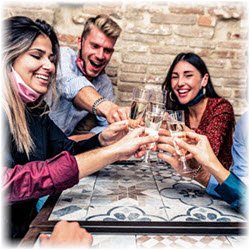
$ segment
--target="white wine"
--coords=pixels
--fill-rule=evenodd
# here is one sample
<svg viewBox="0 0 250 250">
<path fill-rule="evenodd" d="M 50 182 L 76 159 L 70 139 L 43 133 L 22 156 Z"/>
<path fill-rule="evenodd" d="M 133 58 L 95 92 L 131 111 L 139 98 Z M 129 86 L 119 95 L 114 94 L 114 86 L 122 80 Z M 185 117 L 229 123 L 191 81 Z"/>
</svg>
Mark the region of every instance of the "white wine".
<svg viewBox="0 0 250 250">
<path fill-rule="evenodd" d="M 178 138 L 184 139 L 185 141 L 185 137 L 183 136 L 184 135 L 180 136 L 182 131 L 183 133 L 184 129 L 184 125 L 185 126 L 183 122 L 173 121 L 174 122 L 169 122 L 168 124 L 171 135 L 173 138 L 174 146 L 175 148 L 177 153 L 181 156 L 185 156 L 185 155 L 187 151 L 184 149 L 180 149 L 176 143 L 175 139 Z"/>
<path fill-rule="evenodd" d="M 130 118 L 134 120 L 136 120 L 143 117 L 145 113 L 147 105 L 147 102 L 139 100 L 133 100 L 133 102 L 131 104 Z"/>
</svg>

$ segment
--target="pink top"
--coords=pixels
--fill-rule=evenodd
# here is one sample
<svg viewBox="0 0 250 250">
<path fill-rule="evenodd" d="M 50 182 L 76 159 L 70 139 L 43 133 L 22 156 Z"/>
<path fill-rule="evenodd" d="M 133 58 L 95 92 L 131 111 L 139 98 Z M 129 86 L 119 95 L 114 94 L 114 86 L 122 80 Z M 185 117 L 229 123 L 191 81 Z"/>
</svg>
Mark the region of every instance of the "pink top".
<svg viewBox="0 0 250 250">
<path fill-rule="evenodd" d="M 43 161 L 35 161 L 29 162 L 24 165 L 17 165 L 13 168 L 4 168 L 5 172 L 3 178 L 3 184 L 5 193 L 4 197 L 7 201 L 9 203 L 26 200 L 29 199 L 38 198 L 45 195 L 52 194 L 56 192 L 60 192 L 65 189 L 73 186 L 79 182 L 79 172 L 78 168 L 77 163 L 74 156 L 70 155 L 70 152 L 64 151 L 50 159 Z"/>
</svg>

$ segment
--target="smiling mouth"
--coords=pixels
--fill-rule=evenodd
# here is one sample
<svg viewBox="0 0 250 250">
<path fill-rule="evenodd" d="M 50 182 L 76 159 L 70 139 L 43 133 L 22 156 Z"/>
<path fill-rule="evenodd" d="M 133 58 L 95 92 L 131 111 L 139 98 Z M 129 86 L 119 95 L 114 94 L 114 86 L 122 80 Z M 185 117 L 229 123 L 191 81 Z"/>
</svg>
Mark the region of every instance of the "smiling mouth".
<svg viewBox="0 0 250 250">
<path fill-rule="evenodd" d="M 49 81 L 49 77 L 41 74 L 35 74 L 35 77 L 42 80 L 47 81 Z"/>
<path fill-rule="evenodd" d="M 99 69 L 104 66 L 104 63 L 95 63 L 94 61 L 90 60 L 89 60 L 91 65 L 96 68 Z"/>
<path fill-rule="evenodd" d="M 188 93 L 190 91 L 188 90 L 184 89 L 186 90 L 180 89 L 177 91 L 179 95 L 184 95 Z"/>
</svg>

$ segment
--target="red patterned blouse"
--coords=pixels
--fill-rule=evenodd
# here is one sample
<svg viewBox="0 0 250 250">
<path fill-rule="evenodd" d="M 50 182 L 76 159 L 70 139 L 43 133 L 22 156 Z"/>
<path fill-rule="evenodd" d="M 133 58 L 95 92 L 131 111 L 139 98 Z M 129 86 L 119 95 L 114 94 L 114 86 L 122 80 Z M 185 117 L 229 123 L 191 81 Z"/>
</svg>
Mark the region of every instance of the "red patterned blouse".
<svg viewBox="0 0 250 250">
<path fill-rule="evenodd" d="M 194 129 L 198 134 L 206 135 L 209 140 L 210 144 L 216 155 L 222 164 L 225 168 L 229 169 L 232 163 L 232 159 L 231 148 L 233 140 L 233 134 L 235 123 L 234 111 L 232 105 L 228 101 L 223 98 L 208 98 L 207 106 L 204 112 L 198 128 Z M 190 127 L 189 116 L 188 110 L 185 115 L 185 122 L 188 127 Z"/>
</svg>

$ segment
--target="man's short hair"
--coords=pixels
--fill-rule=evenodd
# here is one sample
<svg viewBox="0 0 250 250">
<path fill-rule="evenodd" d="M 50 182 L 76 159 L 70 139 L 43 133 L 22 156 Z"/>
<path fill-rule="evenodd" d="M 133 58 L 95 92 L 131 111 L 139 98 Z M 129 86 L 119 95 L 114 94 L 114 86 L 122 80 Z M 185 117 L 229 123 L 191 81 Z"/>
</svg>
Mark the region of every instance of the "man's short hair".
<svg viewBox="0 0 250 250">
<path fill-rule="evenodd" d="M 94 26 L 98 28 L 101 31 L 108 37 L 112 38 L 116 40 L 119 36 L 121 32 L 121 30 L 120 26 L 107 15 L 102 14 L 100 15 L 95 16 L 97 17 L 92 17 L 88 19 L 87 20 L 84 27 L 81 38 L 87 39 L 86 38 Z"/>
</svg>

